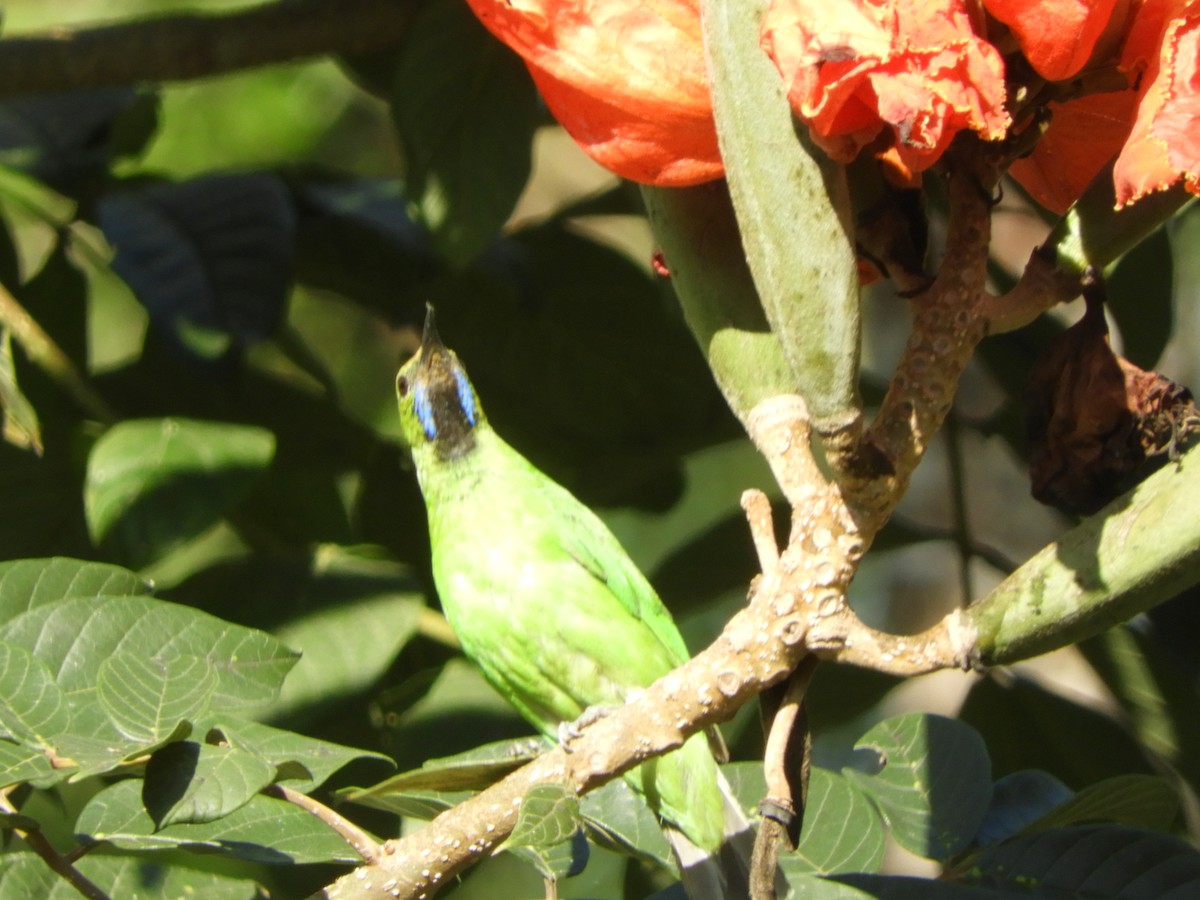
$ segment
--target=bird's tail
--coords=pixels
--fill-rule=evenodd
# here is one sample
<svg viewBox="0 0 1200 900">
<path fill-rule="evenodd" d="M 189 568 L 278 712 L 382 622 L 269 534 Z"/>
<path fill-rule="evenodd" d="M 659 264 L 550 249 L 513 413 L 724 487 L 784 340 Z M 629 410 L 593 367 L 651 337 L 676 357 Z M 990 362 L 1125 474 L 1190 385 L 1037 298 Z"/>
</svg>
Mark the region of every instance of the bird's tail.
<svg viewBox="0 0 1200 900">
<path fill-rule="evenodd" d="M 724 805 L 724 840 L 717 854 L 712 854 L 697 846 L 682 833 L 668 825 L 664 829 L 680 868 L 682 883 L 689 900 L 743 900 L 749 896 L 750 865 L 755 837 L 750 820 L 723 774 L 718 769 L 717 778 Z"/>
</svg>

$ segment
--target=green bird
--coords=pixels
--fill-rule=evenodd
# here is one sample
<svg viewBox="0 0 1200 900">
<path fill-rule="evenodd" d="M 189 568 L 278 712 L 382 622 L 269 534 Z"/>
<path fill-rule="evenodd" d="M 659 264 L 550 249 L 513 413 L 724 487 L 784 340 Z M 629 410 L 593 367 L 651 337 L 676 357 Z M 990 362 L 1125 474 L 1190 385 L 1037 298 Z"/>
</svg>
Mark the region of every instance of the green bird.
<svg viewBox="0 0 1200 900">
<path fill-rule="evenodd" d="M 464 650 L 498 692 L 546 737 L 558 740 L 560 726 L 576 721 L 589 708 L 618 705 L 690 658 L 683 639 L 657 594 L 601 520 L 565 489 L 537 469 L 492 429 L 457 354 L 442 345 L 430 306 L 420 349 L 399 371 L 396 383 L 403 437 L 409 445 L 428 514 L 433 573 L 445 614 Z M 716 761 L 704 734 L 696 734 L 676 751 L 637 767 L 625 776 L 656 813 L 699 849 L 701 857 L 713 855 L 722 844 L 726 812 Z M 685 870 L 691 864 L 676 847 Z"/>
</svg>

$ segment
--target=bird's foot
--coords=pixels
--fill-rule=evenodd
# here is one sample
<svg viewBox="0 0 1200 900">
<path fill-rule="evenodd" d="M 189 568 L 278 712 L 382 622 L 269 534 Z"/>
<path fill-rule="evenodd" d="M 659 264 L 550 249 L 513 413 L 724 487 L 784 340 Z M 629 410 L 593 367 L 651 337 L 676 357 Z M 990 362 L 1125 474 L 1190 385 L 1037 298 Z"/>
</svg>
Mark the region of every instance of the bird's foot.
<svg viewBox="0 0 1200 900">
<path fill-rule="evenodd" d="M 579 717 L 572 721 L 558 723 L 558 742 L 567 753 L 572 752 L 571 744 L 582 736 L 585 729 L 609 714 L 615 708 L 610 706 L 597 705 L 587 707 Z"/>
</svg>

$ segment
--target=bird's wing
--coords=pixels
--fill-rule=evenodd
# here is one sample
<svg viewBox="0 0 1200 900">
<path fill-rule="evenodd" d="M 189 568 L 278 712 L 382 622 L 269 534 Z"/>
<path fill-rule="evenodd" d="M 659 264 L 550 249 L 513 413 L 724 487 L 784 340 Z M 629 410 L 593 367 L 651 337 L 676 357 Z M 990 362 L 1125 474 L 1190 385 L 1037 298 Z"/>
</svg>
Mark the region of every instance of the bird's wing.
<svg viewBox="0 0 1200 900">
<path fill-rule="evenodd" d="M 691 658 L 687 647 L 670 614 L 647 579 L 634 563 L 609 529 L 594 513 L 555 483 L 548 481 L 543 489 L 555 495 L 547 498 L 557 520 L 555 530 L 563 550 L 604 585 L 629 613 L 645 624 L 666 650 L 676 666 Z"/>
</svg>

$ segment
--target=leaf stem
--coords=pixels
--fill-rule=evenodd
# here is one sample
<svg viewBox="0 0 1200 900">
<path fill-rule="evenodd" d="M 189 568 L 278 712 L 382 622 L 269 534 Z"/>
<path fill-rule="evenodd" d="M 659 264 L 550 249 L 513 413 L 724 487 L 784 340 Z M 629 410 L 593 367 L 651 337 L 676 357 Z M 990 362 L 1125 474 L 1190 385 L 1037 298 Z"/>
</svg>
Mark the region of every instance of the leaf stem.
<svg viewBox="0 0 1200 900">
<path fill-rule="evenodd" d="M 0 325 L 8 328 L 12 336 L 20 345 L 31 362 L 40 368 L 68 394 L 72 397 L 85 412 L 105 424 L 113 424 L 119 417 L 103 398 L 87 381 L 66 354 L 4 285 L 0 284 Z"/>
<path fill-rule="evenodd" d="M 64 879 L 80 894 L 90 900 L 111 900 L 107 894 L 74 867 L 69 859 L 59 854 L 40 830 L 13 827 L 12 831 L 26 843 L 50 868 Z M 15 813 L 16 811 L 9 799 L 7 790 L 0 792 L 0 812 Z"/>
<path fill-rule="evenodd" d="M 322 821 L 336 832 L 368 863 L 376 863 L 381 850 L 380 845 L 365 831 L 338 813 L 311 797 L 279 783 L 265 789 L 262 793 L 283 799 L 304 810 Z"/>
</svg>

